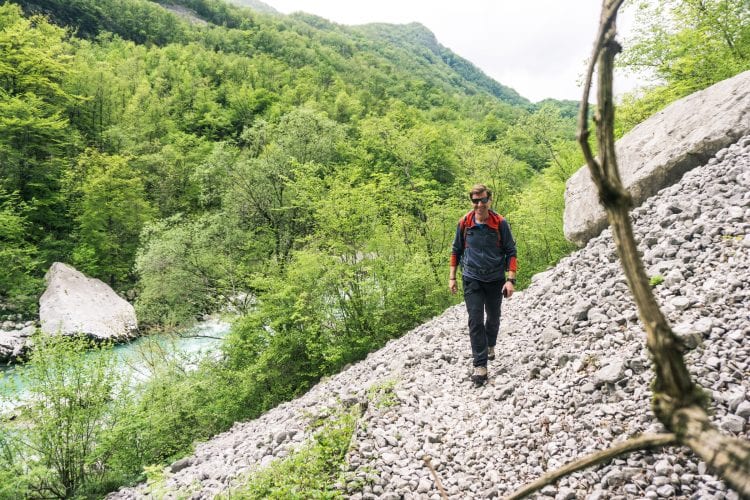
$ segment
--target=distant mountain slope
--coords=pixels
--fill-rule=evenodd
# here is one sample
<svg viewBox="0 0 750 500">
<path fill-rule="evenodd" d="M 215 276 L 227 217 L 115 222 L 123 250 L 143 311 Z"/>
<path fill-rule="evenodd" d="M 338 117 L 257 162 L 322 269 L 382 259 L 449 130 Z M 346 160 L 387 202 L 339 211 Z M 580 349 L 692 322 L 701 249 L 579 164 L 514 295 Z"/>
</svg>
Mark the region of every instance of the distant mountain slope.
<svg viewBox="0 0 750 500">
<path fill-rule="evenodd" d="M 195 12 L 188 8 L 180 5 L 166 4 L 161 5 L 171 12 L 175 13 L 180 17 L 195 25 L 204 26 L 208 24 L 208 22 L 196 14 Z"/>
<path fill-rule="evenodd" d="M 303 64 L 335 65 L 344 79 L 365 77 L 358 71 L 351 71 L 347 61 L 357 53 L 370 67 L 384 70 L 408 87 L 414 79 L 421 79 L 430 87 L 437 87 L 447 92 L 469 95 L 485 93 L 506 103 L 528 109 L 532 104 L 514 90 L 491 79 L 470 62 L 440 44 L 433 33 L 417 22 L 405 25 L 373 24 L 358 26 L 339 25 L 314 15 L 299 12 L 286 17 L 257 0 L 237 0 L 231 3 L 196 0 L 147 1 L 143 0 L 15 0 L 27 14 L 43 14 L 59 25 L 70 27 L 81 37 L 92 38 L 105 30 L 139 43 L 183 43 L 208 39 L 215 48 L 226 51 L 248 52 L 263 51 L 297 66 Z M 203 21 L 215 26 L 240 32 L 228 34 L 229 38 L 251 40 L 252 47 L 228 47 L 225 35 L 211 35 L 210 30 L 196 31 L 190 25 L 204 26 Z M 311 61 L 310 49 L 315 50 L 316 41 L 335 54 L 317 52 Z"/>
<path fill-rule="evenodd" d="M 110 32 L 137 43 L 153 43 L 162 45 L 184 38 L 187 24 L 180 15 L 164 8 L 157 3 L 146 0 L 13 0 L 12 2 L 21 6 L 26 15 L 43 15 L 55 24 L 72 29 L 77 37 L 92 38 L 103 32 Z M 190 5 L 183 5 L 196 13 L 199 18 L 203 15 Z"/>
<path fill-rule="evenodd" d="M 501 84 L 489 77 L 473 64 L 440 44 L 433 33 L 423 25 L 417 22 L 404 25 L 399 25 L 376 23 L 353 27 L 357 31 L 376 41 L 385 42 L 387 46 L 400 48 L 417 59 L 421 58 L 433 65 L 446 65 L 458 75 L 454 83 L 464 86 L 463 82 L 468 82 L 504 101 L 525 106 L 531 103 L 520 95 L 515 90 Z M 472 91 L 471 86 L 465 86 L 465 90 Z"/>
<path fill-rule="evenodd" d="M 279 14 L 279 12 L 271 6 L 262 2 L 258 0 L 230 0 L 229 4 L 230 3 L 237 6 L 250 8 L 259 12 L 263 12 L 273 14 Z"/>
</svg>

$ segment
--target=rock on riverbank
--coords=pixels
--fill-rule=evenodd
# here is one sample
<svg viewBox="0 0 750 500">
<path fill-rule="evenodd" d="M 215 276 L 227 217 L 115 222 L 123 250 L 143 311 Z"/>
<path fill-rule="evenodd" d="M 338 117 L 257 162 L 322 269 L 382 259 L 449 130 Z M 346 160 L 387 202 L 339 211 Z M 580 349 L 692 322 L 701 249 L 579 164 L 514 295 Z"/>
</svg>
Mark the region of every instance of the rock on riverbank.
<svg viewBox="0 0 750 500">
<path fill-rule="evenodd" d="M 138 330 L 137 318 L 133 306 L 114 292 L 109 286 L 100 280 L 88 277 L 72 267 L 59 262 L 54 262 L 45 276 L 47 288 L 41 298 L 39 312 L 42 331 L 47 334 L 77 335 L 82 334 L 97 340 L 125 341 L 136 337 Z"/>
<path fill-rule="evenodd" d="M 58 262 L 54 262 L 45 276 L 47 288 L 39 300 L 39 323 L 33 321 L 23 322 L 9 320 L 0 323 L 0 363 L 10 363 L 24 357 L 32 347 L 31 337 L 38 327 L 47 335 L 84 335 L 92 339 L 119 342 L 131 340 L 138 336 L 138 325 L 135 311 L 132 305 L 122 298 L 110 287 L 100 280 L 88 277 L 71 266 Z"/>
<path fill-rule="evenodd" d="M 0 323 L 0 364 L 10 363 L 24 356 L 27 352 L 30 338 L 36 330 L 38 324 L 33 321 L 21 321 L 8 319 Z"/>
</svg>

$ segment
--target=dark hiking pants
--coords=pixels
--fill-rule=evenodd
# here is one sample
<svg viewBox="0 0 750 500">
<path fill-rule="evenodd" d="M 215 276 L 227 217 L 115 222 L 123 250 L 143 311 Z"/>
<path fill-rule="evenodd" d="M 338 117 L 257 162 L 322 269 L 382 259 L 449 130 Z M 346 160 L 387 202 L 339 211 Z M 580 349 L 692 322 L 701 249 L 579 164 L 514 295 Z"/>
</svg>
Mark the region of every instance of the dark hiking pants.
<svg viewBox="0 0 750 500">
<path fill-rule="evenodd" d="M 488 358 L 488 346 L 495 346 L 499 330 L 501 309 L 503 280 L 488 282 L 479 281 L 463 276 L 463 283 L 464 297 L 469 319 L 469 330 L 474 366 L 486 366 Z"/>
</svg>

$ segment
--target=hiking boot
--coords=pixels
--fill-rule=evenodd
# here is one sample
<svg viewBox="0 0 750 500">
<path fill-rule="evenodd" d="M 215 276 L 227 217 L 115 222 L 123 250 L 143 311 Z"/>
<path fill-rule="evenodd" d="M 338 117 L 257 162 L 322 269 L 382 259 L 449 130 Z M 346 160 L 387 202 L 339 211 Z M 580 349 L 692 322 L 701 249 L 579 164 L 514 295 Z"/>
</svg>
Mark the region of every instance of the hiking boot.
<svg viewBox="0 0 750 500">
<path fill-rule="evenodd" d="M 494 346 L 490 346 L 488 349 L 488 359 L 490 360 L 494 360 L 495 358 L 495 348 Z"/>
<path fill-rule="evenodd" d="M 471 377 L 472 382 L 478 387 L 482 386 L 487 380 L 487 368 L 483 366 L 474 367 L 473 373 Z"/>
</svg>

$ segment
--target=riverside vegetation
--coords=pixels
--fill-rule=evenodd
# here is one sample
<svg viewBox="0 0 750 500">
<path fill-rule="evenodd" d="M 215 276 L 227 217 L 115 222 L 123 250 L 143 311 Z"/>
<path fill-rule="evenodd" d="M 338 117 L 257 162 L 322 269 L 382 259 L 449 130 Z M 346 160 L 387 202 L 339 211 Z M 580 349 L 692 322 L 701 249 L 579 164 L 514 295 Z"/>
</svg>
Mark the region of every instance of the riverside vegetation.
<svg viewBox="0 0 750 500">
<path fill-rule="evenodd" d="M 41 405 L 26 407 L 0 429 L 0 481 L 4 497 L 95 495 L 143 477 L 145 467 L 172 461 L 188 452 L 193 444 L 304 392 L 323 376 L 335 372 L 454 303 L 444 289 L 445 260 L 457 218 L 465 209 L 465 188 L 477 179 L 486 180 L 495 193 L 497 209 L 513 223 L 526 280 L 572 250 L 562 236 L 563 182 L 584 162 L 574 141 L 576 103 L 549 101 L 533 105 L 439 44 L 422 25 L 343 27 L 307 14 L 284 16 L 248 10 L 209 0 L 175 1 L 208 22 L 193 25 L 150 1 L 73 1 L 0 4 L 0 150 L 5 158 L 0 177 L 0 249 L 5 265 L 0 278 L 0 302 L 7 313 L 33 317 L 44 271 L 52 261 L 67 261 L 134 298 L 141 322 L 153 326 L 177 325 L 232 301 L 243 312 L 226 344 L 224 357 L 188 374 L 172 364 L 155 364 L 152 382 L 133 391 L 124 389 L 113 365 L 78 363 L 82 348 L 73 341 L 40 341 L 29 362 L 50 386 L 30 384 Z M 658 2 L 675 26 L 648 24 L 626 62 L 654 65 L 665 83 L 625 102 L 621 131 L 673 99 L 747 68 L 750 49 L 747 7 L 741 2 L 663 2 Z M 662 52 L 644 50 L 657 27 Z M 58 440 L 60 428 L 84 439 Z M 78 384 L 75 393 L 65 393 L 69 376 Z M 704 56 L 708 50 L 714 64 L 696 65 Z"/>
</svg>

